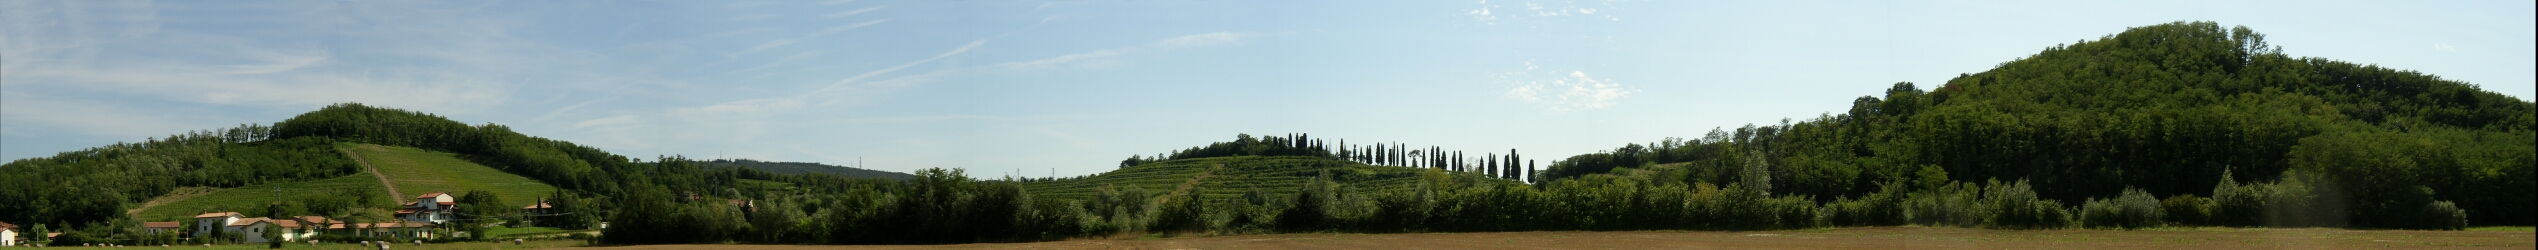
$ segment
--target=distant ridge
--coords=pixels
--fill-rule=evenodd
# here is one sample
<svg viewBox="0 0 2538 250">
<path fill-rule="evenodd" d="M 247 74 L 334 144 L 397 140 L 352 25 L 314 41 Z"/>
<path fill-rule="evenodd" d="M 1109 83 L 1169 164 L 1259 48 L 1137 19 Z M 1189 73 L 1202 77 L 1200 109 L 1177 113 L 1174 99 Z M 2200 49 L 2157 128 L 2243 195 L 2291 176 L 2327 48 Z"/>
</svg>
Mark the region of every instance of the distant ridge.
<svg viewBox="0 0 2538 250">
<path fill-rule="evenodd" d="M 908 179 L 915 176 L 903 173 L 873 170 L 806 162 L 771 162 L 746 159 L 717 159 L 709 162 L 714 167 L 741 167 L 779 174 L 821 173 L 849 177 L 895 179 L 893 180 Z"/>
</svg>

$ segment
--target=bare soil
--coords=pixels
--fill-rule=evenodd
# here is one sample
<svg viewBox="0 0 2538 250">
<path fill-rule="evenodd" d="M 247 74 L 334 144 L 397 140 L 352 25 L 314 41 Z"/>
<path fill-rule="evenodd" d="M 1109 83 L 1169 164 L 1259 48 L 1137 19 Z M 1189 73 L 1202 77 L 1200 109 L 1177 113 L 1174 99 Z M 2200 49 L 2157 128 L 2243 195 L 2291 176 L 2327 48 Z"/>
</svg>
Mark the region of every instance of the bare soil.
<svg viewBox="0 0 2538 250">
<path fill-rule="evenodd" d="M 2319 229 L 2180 228 L 2128 231 L 2090 230 L 1999 230 L 1911 227 L 1874 227 L 1808 230 L 1723 232 L 1694 231 L 1548 232 L 1362 234 L 1285 234 L 1149 239 L 1096 239 L 1024 243 L 991 243 L 944 245 L 822 246 L 770 245 L 664 245 L 608 247 L 618 249 L 1376 249 L 1399 250 L 1426 249 L 2361 249 L 2533 249 L 2533 232 L 2426 231 Z"/>
</svg>

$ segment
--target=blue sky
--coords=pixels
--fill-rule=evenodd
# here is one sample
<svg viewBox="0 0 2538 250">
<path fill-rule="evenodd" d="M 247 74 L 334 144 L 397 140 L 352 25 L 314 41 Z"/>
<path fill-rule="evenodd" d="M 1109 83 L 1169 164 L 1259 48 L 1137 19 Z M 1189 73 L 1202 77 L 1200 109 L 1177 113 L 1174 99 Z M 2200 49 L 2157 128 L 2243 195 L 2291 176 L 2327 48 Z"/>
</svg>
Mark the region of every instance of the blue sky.
<svg viewBox="0 0 2538 250">
<path fill-rule="evenodd" d="M 2166 1 L 2001 3 L 1987 1 L 1767 2 L 1655 1 L 512 1 L 0 1 L 0 140 L 0 159 L 19 159 L 198 130 L 277 121 L 333 103 L 354 102 L 441 114 L 462 122 L 503 124 L 529 135 L 572 141 L 646 159 L 657 155 L 818 162 L 900 172 L 929 167 L 966 168 L 975 176 L 1092 174 L 1113 169 L 1119 159 L 1231 139 L 1236 134 L 1304 133 L 1356 143 L 1397 142 L 1479 152 L 1517 149 L 1529 158 L 1547 160 L 1669 137 L 1695 138 L 1714 128 L 1802 120 L 1846 108 L 1851 99 L 1909 80 L 1929 89 L 1960 73 L 1978 72 L 2051 46 L 2109 35 L 2130 27 L 2184 20 L 2206 20 L 2256 29 L 2289 53 L 2416 70 L 2530 100 L 2534 81 L 2533 6 L 2529 1 L 2285 2 Z"/>
</svg>

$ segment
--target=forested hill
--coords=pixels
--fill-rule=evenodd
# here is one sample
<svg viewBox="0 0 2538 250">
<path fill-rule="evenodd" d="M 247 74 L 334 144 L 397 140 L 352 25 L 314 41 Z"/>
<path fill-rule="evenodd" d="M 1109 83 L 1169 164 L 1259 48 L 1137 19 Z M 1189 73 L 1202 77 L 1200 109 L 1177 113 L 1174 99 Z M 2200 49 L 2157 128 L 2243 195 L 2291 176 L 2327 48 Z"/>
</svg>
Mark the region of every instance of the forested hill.
<svg viewBox="0 0 2538 250">
<path fill-rule="evenodd" d="M 2129 186 L 2160 196 L 2217 196 L 2227 175 L 2232 183 L 2276 182 L 2308 175 L 2323 191 L 2317 195 L 2356 226 L 2391 226 L 2432 201 L 2455 201 L 2476 224 L 2533 225 L 2533 154 L 2533 103 L 2424 73 L 2321 58 L 2295 57 L 2247 27 L 2226 28 L 2211 22 L 2179 22 L 2126 29 L 2118 34 L 2051 47 L 1982 72 L 1960 75 L 1928 91 L 1912 83 L 1896 83 L 1881 96 L 1859 96 L 1850 108 L 1799 121 L 1715 130 L 1701 138 L 1628 145 L 1608 152 L 1575 156 L 1552 165 L 1542 177 L 1562 178 L 1665 163 L 1686 163 L 1685 181 L 1720 183 L 1765 179 L 1775 192 L 1810 195 L 1819 200 L 1861 197 L 1886 182 L 1903 182 L 1928 174 L 1965 182 L 2029 180 L 2039 196 L 2074 204 L 2090 197 L 2112 197 Z M 1769 170 L 1763 175 L 1745 175 L 1737 169 L 1750 165 Z"/>
<path fill-rule="evenodd" d="M 256 124 L 192 132 L 134 143 L 121 143 L 43 157 L 20 159 L 0 166 L 0 221 L 84 228 L 115 228 L 129 226 L 122 211 L 182 187 L 231 188 L 257 184 L 295 182 L 341 177 L 360 173 L 361 169 L 333 147 L 339 141 L 417 148 L 460 155 L 470 161 L 568 190 L 575 195 L 602 199 L 635 191 L 655 193 L 702 192 L 716 196 L 732 196 L 729 191 L 749 188 L 738 184 L 743 177 L 848 183 L 863 180 L 824 175 L 779 175 L 751 169 L 709 168 L 706 163 L 673 156 L 648 161 L 614 154 L 589 146 L 520 134 L 503 125 L 489 124 L 473 126 L 426 113 L 346 103 L 333 105 L 269 125 Z"/>
<path fill-rule="evenodd" d="M 771 162 L 746 159 L 722 159 L 704 162 L 714 167 L 742 167 L 777 174 L 788 174 L 821 173 L 847 177 L 870 178 L 878 178 L 902 180 L 914 177 L 910 174 L 823 164 L 806 162 Z"/>
</svg>

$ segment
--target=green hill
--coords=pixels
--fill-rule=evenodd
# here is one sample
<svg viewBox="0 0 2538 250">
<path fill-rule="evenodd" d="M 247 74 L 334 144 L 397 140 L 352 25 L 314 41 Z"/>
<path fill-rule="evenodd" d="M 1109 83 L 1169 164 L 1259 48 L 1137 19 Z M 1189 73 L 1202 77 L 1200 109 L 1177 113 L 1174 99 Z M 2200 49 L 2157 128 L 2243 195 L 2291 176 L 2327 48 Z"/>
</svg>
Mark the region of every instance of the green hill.
<svg viewBox="0 0 2538 250">
<path fill-rule="evenodd" d="M 2414 227 L 2416 213 L 2454 201 L 2478 224 L 2532 225 L 2533 171 L 2538 165 L 2531 141 L 2538 105 L 2430 74 L 2320 58 L 2292 57 L 2251 29 L 2204 22 L 2179 22 L 2139 27 L 2096 39 L 2057 45 L 1981 72 L 1963 74 L 1927 91 L 1912 83 L 1896 83 L 1881 94 L 1856 98 L 1851 108 L 1800 121 L 1715 130 L 1702 138 L 1627 145 L 1609 152 L 1571 157 L 1544 171 L 1549 178 L 1584 176 L 1658 163 L 1685 163 L 1671 173 L 1686 182 L 1741 183 L 1738 168 L 1761 167 L 1774 192 L 1811 195 L 1821 202 L 1873 193 L 1881 183 L 1929 178 L 1972 182 L 2029 180 L 2040 197 L 2073 204 L 2135 188 L 2159 196 L 2215 197 L 2218 184 L 2272 182 L 2306 178 L 2323 198 L 2346 201 L 2319 205 L 2321 226 L 2344 222 L 2367 227 Z"/>
<path fill-rule="evenodd" d="M 727 159 L 709 161 L 710 166 L 717 167 L 742 167 L 777 174 L 789 174 L 820 173 L 847 177 L 870 178 L 878 178 L 900 180 L 908 179 L 915 176 L 904 173 L 882 171 L 805 162 L 771 162 L 746 159 Z"/>
</svg>

